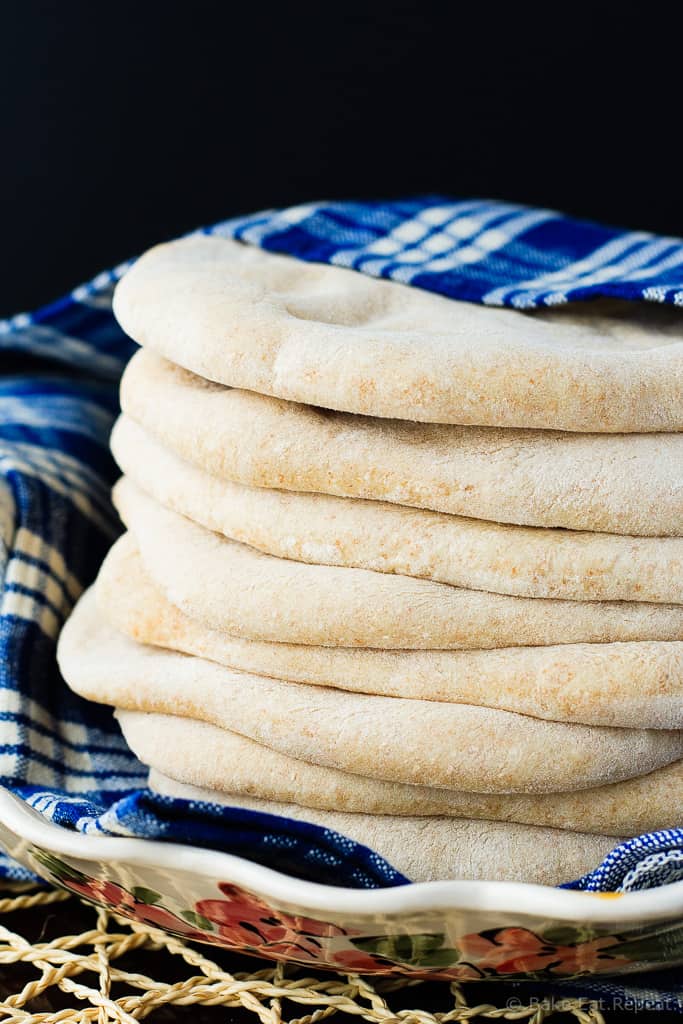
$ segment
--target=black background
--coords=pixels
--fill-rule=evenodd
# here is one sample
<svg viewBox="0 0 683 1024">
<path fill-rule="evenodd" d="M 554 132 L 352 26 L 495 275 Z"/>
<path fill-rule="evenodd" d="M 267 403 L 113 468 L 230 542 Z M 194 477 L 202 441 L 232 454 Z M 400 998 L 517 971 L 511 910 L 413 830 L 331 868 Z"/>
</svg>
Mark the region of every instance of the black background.
<svg viewBox="0 0 683 1024">
<path fill-rule="evenodd" d="M 683 69 L 680 4 L 512 4 L 427 1 L 280 3 L 192 0 L 0 0 L 0 316 L 40 304 L 156 241 L 237 213 L 323 197 L 389 196 L 425 192 L 498 197 L 561 208 L 578 215 L 683 236 Z"/>
<path fill-rule="evenodd" d="M 498 197 L 562 208 L 586 217 L 673 234 L 683 234 L 682 67 L 679 5 L 615 5 L 608 16 L 603 5 L 461 5 L 453 2 L 335 3 L 127 2 L 107 3 L 34 0 L 0 3 L 0 174 L 1 228 L 0 315 L 35 306 L 158 240 L 236 213 L 316 198 L 376 196 L 428 192 Z"/>
</svg>

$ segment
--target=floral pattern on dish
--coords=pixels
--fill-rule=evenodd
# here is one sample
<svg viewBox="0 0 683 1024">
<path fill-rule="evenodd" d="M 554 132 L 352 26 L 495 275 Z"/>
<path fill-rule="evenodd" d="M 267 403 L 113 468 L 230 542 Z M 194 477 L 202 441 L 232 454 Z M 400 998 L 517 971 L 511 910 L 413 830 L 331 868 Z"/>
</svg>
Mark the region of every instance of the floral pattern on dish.
<svg viewBox="0 0 683 1024">
<path fill-rule="evenodd" d="M 409 975 L 420 978 L 466 981 L 487 978 L 528 979 L 565 979 L 601 973 L 611 973 L 683 959 L 683 928 L 680 923 L 621 935 L 558 922 L 534 929 L 517 926 L 492 928 L 448 938 L 443 931 L 382 933 L 284 912 L 257 895 L 229 882 L 207 883 L 214 888 L 212 896 L 193 900 L 191 907 L 177 905 L 177 901 L 146 885 L 125 886 L 107 877 L 95 877 L 48 851 L 33 847 L 31 853 L 43 876 L 81 897 L 122 916 L 190 940 L 208 943 L 244 953 L 347 972 Z"/>
</svg>

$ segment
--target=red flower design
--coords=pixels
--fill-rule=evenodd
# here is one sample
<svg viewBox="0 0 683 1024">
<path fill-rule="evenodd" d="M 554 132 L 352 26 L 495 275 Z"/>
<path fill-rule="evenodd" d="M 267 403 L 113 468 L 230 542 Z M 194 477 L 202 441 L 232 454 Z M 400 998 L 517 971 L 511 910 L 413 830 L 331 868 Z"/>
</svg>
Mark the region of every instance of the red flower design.
<svg viewBox="0 0 683 1024">
<path fill-rule="evenodd" d="M 395 969 L 395 965 L 371 954 L 355 949 L 351 948 L 337 951 L 333 955 L 334 965 L 339 965 L 351 971 L 364 972 L 378 972 L 389 973 Z"/>
<path fill-rule="evenodd" d="M 142 923 L 168 931 L 179 933 L 184 937 L 189 939 L 204 940 L 208 935 L 204 932 L 199 930 L 175 915 L 162 906 L 152 905 L 138 902 L 130 895 L 129 900 L 118 907 L 119 912 Z"/>
<path fill-rule="evenodd" d="M 130 897 L 129 893 L 117 884 L 108 880 L 98 879 L 86 879 L 82 881 L 72 878 L 63 876 L 60 883 L 88 900 L 108 906 L 114 905 L 118 906 L 126 897 Z"/>
<path fill-rule="evenodd" d="M 609 948 L 619 943 L 615 936 L 600 937 L 573 945 L 559 945 L 545 940 L 527 929 L 512 927 L 492 933 L 472 934 L 459 938 L 458 945 L 464 960 L 468 960 L 482 972 L 492 972 L 498 974 L 534 973 L 544 971 L 559 975 L 573 975 L 592 971 L 609 970 L 628 964 L 628 960 L 609 953 Z"/>
<path fill-rule="evenodd" d="M 155 901 L 159 895 L 149 890 L 133 890 L 140 897 L 149 896 L 150 903 L 109 880 L 61 874 L 61 884 L 83 897 L 139 922 L 179 934 L 186 938 L 233 946 L 276 958 L 310 959 L 323 961 L 345 970 L 381 974 L 398 970 L 412 973 L 407 965 L 379 954 L 355 948 L 331 950 L 326 940 L 352 933 L 328 922 L 289 914 L 275 910 L 257 896 L 228 883 L 221 883 L 218 887 L 225 898 L 200 900 L 195 911 L 216 927 L 216 931 L 201 931 L 202 922 L 188 912 L 193 924 L 176 915 Z M 619 938 L 615 936 L 600 936 L 568 944 L 556 943 L 527 929 L 513 927 L 462 936 L 456 941 L 461 956 L 457 964 L 430 971 L 425 963 L 419 973 L 434 978 L 467 980 L 489 975 L 547 974 L 564 976 L 606 971 L 628 965 L 629 959 L 618 955 Z"/>
<path fill-rule="evenodd" d="M 81 881 L 70 878 L 62 878 L 62 884 L 87 899 L 141 923 L 182 934 L 185 938 L 206 940 L 207 934 L 197 929 L 162 906 L 146 903 L 138 900 L 129 892 L 117 884 L 107 880 L 91 879 Z"/>
<path fill-rule="evenodd" d="M 319 959 L 323 953 L 323 940 L 346 933 L 335 925 L 314 919 L 289 915 L 275 910 L 256 896 L 227 883 L 220 883 L 219 889 L 227 899 L 222 900 L 210 899 L 198 901 L 195 908 L 198 913 L 218 926 L 218 934 L 234 946 L 245 946 L 274 955 Z"/>
</svg>

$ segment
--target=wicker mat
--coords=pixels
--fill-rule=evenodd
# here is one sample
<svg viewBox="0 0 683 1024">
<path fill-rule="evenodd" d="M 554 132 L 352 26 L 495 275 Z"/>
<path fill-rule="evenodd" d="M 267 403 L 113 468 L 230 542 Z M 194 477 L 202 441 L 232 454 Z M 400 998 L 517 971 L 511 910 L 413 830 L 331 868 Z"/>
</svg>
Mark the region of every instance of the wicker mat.
<svg viewBox="0 0 683 1024">
<path fill-rule="evenodd" d="M 602 1014 L 588 999 L 538 1000 L 523 1006 L 519 998 L 507 997 L 501 982 L 491 987 L 495 1001 L 468 1005 L 468 985 L 360 977 L 356 974 L 338 975 L 266 962 L 182 941 L 163 932 L 114 916 L 55 889 L 30 893 L 0 895 L 0 1023 L 5 1024 L 59 1024 L 125 1022 L 132 1024 L 154 1013 L 157 1024 L 185 1019 L 197 1024 L 213 1021 L 241 1024 L 312 1024 L 333 1017 L 346 1024 L 353 1018 L 379 1024 L 442 1024 L 480 1019 L 528 1021 L 537 1024 L 557 1013 L 585 1024 L 603 1024 Z"/>
</svg>

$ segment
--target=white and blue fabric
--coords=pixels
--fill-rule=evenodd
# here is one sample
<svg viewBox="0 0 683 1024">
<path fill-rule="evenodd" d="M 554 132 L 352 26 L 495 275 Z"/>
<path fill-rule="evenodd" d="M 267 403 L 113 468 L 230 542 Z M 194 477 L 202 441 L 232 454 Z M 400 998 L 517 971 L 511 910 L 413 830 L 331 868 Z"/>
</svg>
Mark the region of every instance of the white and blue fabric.
<svg viewBox="0 0 683 1024">
<path fill-rule="evenodd" d="M 78 831 L 172 840 L 223 849 L 303 877 L 361 888 L 409 882 L 370 850 L 317 826 L 249 811 L 162 797 L 146 789 L 146 771 L 127 747 L 110 710 L 81 700 L 66 687 L 55 664 L 57 634 L 80 593 L 94 578 L 105 553 L 121 528 L 108 499 L 116 471 L 108 450 L 108 436 L 117 408 L 117 381 L 135 346 L 121 331 L 111 313 L 111 294 L 126 265 L 102 274 L 53 305 L 0 323 L 0 466 L 0 782 L 53 822 Z M 387 202 L 313 204 L 226 221 L 206 230 L 301 259 L 334 264 L 468 301 L 524 308 L 608 296 L 683 306 L 683 241 L 572 220 L 557 213 L 496 202 L 430 197 Z M 595 870 L 570 886 L 588 890 L 641 889 L 683 878 L 683 828 L 646 835 L 621 844 Z M 6 858 L 0 861 L 0 876 L 26 879 L 27 871 Z"/>
<path fill-rule="evenodd" d="M 269 211 L 213 227 L 212 231 L 301 259 L 354 269 L 375 277 L 386 278 L 458 299 L 491 305 L 524 308 L 555 305 L 602 296 L 683 305 L 683 239 L 659 236 L 640 231 L 625 231 L 584 221 L 572 220 L 556 212 L 488 200 L 455 201 L 438 196 L 380 203 L 307 204 L 279 212 Z"/>
</svg>

